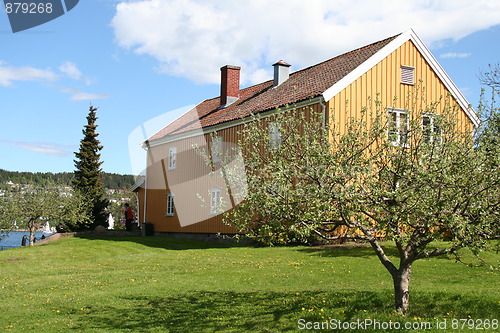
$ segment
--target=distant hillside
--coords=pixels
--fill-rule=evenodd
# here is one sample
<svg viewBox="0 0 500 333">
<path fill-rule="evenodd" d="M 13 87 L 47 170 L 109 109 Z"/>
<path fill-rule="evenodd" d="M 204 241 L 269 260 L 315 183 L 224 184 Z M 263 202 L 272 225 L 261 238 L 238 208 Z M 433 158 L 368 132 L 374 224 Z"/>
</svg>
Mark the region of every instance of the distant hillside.
<svg viewBox="0 0 500 333">
<path fill-rule="evenodd" d="M 15 184 L 29 184 L 41 186 L 52 186 L 57 185 L 62 186 L 66 186 L 70 185 L 74 175 L 72 172 L 53 173 L 47 172 L 43 173 L 39 172 L 35 173 L 29 172 L 25 172 L 9 171 L 0 169 L 0 185 L 10 181 Z M 123 175 L 111 173 L 104 173 L 103 175 L 105 187 L 109 189 L 129 189 L 134 183 L 134 177 L 131 175 Z"/>
</svg>

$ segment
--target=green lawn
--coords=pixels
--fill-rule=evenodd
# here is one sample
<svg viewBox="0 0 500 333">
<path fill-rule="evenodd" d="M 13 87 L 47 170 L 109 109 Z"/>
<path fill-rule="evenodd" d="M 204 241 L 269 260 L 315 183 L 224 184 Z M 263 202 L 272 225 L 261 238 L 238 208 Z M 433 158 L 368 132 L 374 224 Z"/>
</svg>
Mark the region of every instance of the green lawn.
<svg viewBox="0 0 500 333">
<path fill-rule="evenodd" d="M 463 325 L 455 319 L 476 320 L 474 326 L 488 325 L 490 319 L 500 320 L 499 253 L 485 252 L 485 258 L 497 268 L 491 271 L 488 267 L 471 268 L 446 258 L 419 261 L 414 265 L 410 301 L 411 314 L 403 318 L 393 312 L 392 281 L 370 248 L 362 245 L 323 248 L 297 247 L 262 248 L 230 244 L 212 243 L 157 237 L 138 237 L 87 236 L 83 237 L 68 237 L 41 246 L 0 251 L 1 290 L 0 317 L 0 332 L 67 332 L 269 332 L 300 331 L 299 327 L 313 327 L 327 321 L 332 324 L 352 325 L 369 319 L 385 326 L 390 321 L 403 325 L 431 324 L 433 329 L 412 332 L 450 332 L 453 324 Z M 436 330 L 436 321 L 446 325 L 449 330 Z"/>
</svg>

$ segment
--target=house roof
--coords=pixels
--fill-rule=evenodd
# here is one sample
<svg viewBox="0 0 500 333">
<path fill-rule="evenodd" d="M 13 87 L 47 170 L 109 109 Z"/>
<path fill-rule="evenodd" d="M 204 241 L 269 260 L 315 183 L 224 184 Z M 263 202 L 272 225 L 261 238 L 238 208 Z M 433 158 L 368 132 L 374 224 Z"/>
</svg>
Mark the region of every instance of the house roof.
<svg viewBox="0 0 500 333">
<path fill-rule="evenodd" d="M 241 90 L 239 100 L 224 108 L 220 108 L 220 97 L 205 100 L 148 139 L 151 141 L 197 129 L 205 128 L 248 116 L 252 114 L 269 110 L 282 106 L 298 102 L 321 95 L 329 88 L 372 56 L 398 36 L 388 38 L 341 55 L 313 66 L 292 73 L 288 79 L 278 86 L 273 87 L 273 79 Z"/>
<path fill-rule="evenodd" d="M 141 175 L 137 177 L 135 182 L 130 189 L 130 191 L 135 192 L 138 188 L 146 186 L 145 185 L 146 177 Z"/>
<path fill-rule="evenodd" d="M 475 125 L 480 124 L 477 115 L 470 108 L 466 100 L 429 51 L 412 30 L 365 46 L 338 56 L 313 66 L 292 73 L 287 80 L 277 86 L 273 87 L 273 80 L 268 81 L 240 90 L 239 99 L 225 107 L 221 107 L 219 96 L 202 102 L 171 123 L 148 139 L 151 144 L 184 135 L 190 132 L 208 128 L 246 117 L 258 113 L 321 96 L 328 100 L 371 68 L 405 42 L 411 39 L 467 113 Z"/>
</svg>

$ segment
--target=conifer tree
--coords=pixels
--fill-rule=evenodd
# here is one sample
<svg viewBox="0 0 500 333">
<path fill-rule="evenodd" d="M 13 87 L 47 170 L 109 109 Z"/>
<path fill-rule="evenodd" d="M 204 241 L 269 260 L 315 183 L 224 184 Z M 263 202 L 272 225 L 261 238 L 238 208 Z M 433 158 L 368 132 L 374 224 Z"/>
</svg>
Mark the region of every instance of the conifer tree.
<svg viewBox="0 0 500 333">
<path fill-rule="evenodd" d="M 74 160 L 76 169 L 74 173 L 75 177 L 73 181 L 73 187 L 84 195 L 91 204 L 91 215 L 94 221 L 93 227 L 100 225 L 107 226 L 106 211 L 108 203 L 105 197 L 105 188 L 103 178 L 103 172 L 101 168 L 100 153 L 103 147 L 97 138 L 99 134 L 95 131 L 97 127 L 96 122 L 97 118 L 96 113 L 97 108 L 90 106 L 87 118 L 87 124 L 82 132 L 84 137 L 80 142 L 80 147 L 79 152 L 75 153 L 76 160 Z"/>
</svg>

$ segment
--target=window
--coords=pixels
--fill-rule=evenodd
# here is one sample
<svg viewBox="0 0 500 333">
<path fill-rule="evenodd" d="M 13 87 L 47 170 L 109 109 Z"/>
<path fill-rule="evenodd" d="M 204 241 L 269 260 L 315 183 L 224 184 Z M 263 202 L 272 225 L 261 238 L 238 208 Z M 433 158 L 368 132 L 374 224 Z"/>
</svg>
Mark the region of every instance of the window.
<svg viewBox="0 0 500 333">
<path fill-rule="evenodd" d="M 407 146 L 407 139 L 409 128 L 409 119 L 407 110 L 395 109 L 388 109 L 388 137 L 390 141 L 393 145 L 400 146 Z"/>
<path fill-rule="evenodd" d="M 415 69 L 414 67 L 406 66 L 401 66 L 401 83 L 403 84 L 414 85 L 415 80 L 414 79 L 414 75 Z"/>
<path fill-rule="evenodd" d="M 215 163 L 221 162 L 222 154 L 222 136 L 212 137 L 211 155 L 212 153 L 212 161 Z"/>
<path fill-rule="evenodd" d="M 221 198 L 220 194 L 221 190 L 219 188 L 215 188 L 210 190 L 210 214 L 218 214 L 221 206 Z"/>
<path fill-rule="evenodd" d="M 278 149 L 281 144 L 281 135 L 279 127 L 279 124 L 275 122 L 271 122 L 269 126 L 270 146 L 273 149 Z"/>
<path fill-rule="evenodd" d="M 168 170 L 172 170 L 176 168 L 176 147 L 170 147 L 168 157 Z"/>
<path fill-rule="evenodd" d="M 431 114 L 425 114 L 422 118 L 422 126 L 423 138 L 425 142 L 429 143 L 434 142 L 441 143 L 442 141 L 441 130 L 439 122 L 439 115 Z"/>
<path fill-rule="evenodd" d="M 167 193 L 167 201 L 166 216 L 174 216 L 174 208 L 175 210 L 174 203 L 174 194 L 172 193 Z"/>
</svg>

